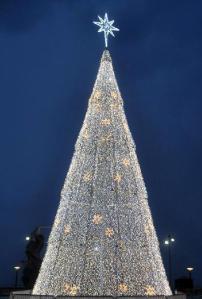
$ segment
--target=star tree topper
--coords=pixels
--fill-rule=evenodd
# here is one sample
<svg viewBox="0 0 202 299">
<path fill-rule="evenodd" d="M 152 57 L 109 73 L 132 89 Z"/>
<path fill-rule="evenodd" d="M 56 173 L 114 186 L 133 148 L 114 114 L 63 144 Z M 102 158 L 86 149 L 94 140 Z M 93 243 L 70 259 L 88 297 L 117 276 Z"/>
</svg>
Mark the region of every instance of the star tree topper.
<svg viewBox="0 0 202 299">
<path fill-rule="evenodd" d="M 113 32 L 114 31 L 119 31 L 119 29 L 113 26 L 114 20 L 110 21 L 108 20 L 108 16 L 106 12 L 105 15 L 103 19 L 99 16 L 98 15 L 99 22 L 92 22 L 101 28 L 98 29 L 98 32 L 104 32 L 105 46 L 106 47 L 108 47 L 108 36 L 110 33 L 113 37 L 115 36 Z"/>
</svg>

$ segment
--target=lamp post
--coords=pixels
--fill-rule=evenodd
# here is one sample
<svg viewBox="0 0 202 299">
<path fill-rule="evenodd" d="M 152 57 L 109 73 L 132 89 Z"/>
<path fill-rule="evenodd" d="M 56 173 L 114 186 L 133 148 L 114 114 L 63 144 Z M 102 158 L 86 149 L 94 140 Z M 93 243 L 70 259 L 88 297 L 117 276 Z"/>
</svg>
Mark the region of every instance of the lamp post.
<svg viewBox="0 0 202 299">
<path fill-rule="evenodd" d="M 171 247 L 172 245 L 175 241 L 174 237 L 169 234 L 167 238 L 164 242 L 164 243 L 168 248 L 168 267 L 169 281 L 171 289 L 172 290 L 173 290 L 172 277 L 172 262 Z"/>
<path fill-rule="evenodd" d="M 22 268 L 19 266 L 14 266 L 15 274 L 15 288 L 17 288 L 18 284 L 18 276 L 19 270 Z"/>
<path fill-rule="evenodd" d="M 188 271 L 189 275 L 189 279 L 192 280 L 192 272 L 194 269 L 194 268 L 190 266 L 185 269 Z"/>
</svg>

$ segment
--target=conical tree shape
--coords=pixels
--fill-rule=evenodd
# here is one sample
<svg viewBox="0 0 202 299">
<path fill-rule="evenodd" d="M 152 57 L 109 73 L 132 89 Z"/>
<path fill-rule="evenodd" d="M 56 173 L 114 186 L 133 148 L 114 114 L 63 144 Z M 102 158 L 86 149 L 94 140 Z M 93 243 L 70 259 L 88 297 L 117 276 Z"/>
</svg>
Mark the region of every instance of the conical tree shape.
<svg viewBox="0 0 202 299">
<path fill-rule="evenodd" d="M 135 150 L 135 145 L 129 130 L 123 107 L 123 103 L 115 77 L 109 52 L 105 50 L 102 57 L 100 67 L 90 100 L 84 122 L 76 144 L 75 151 L 61 194 L 61 200 L 49 239 L 48 246 L 33 293 L 41 295 L 82 295 L 86 296 L 107 295 L 117 296 L 122 295 L 170 295 L 171 293 L 162 262 L 157 238 L 147 200 L 147 194 Z"/>
</svg>

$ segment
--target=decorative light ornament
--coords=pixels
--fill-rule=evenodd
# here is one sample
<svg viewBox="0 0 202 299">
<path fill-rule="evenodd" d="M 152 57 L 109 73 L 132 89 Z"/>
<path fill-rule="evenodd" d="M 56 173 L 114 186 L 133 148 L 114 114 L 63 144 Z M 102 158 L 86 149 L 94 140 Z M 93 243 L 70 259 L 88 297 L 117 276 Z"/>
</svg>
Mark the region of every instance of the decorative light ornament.
<svg viewBox="0 0 202 299">
<path fill-rule="evenodd" d="M 122 162 L 124 166 L 128 167 L 130 164 L 130 160 L 126 158 L 125 159 L 124 158 Z"/>
<path fill-rule="evenodd" d="M 111 228 L 106 228 L 105 233 L 106 236 L 108 237 L 112 237 L 114 234 L 114 230 Z"/>
<path fill-rule="evenodd" d="M 117 103 L 113 103 L 110 105 L 113 110 L 117 110 L 119 108 L 119 104 Z"/>
<path fill-rule="evenodd" d="M 119 284 L 118 287 L 119 292 L 123 293 L 127 293 L 128 292 L 128 288 L 127 284 L 122 282 L 122 283 Z"/>
<path fill-rule="evenodd" d="M 111 97 L 115 100 L 116 100 L 118 96 L 117 93 L 118 92 L 112 91 L 111 93 Z"/>
<path fill-rule="evenodd" d="M 98 15 L 99 22 L 94 22 L 96 21 L 92 22 L 101 28 L 98 29 L 98 32 L 104 32 L 105 47 L 107 48 L 108 46 L 108 35 L 111 34 L 114 38 L 114 34 L 113 31 L 119 31 L 119 29 L 113 26 L 114 20 L 110 21 L 108 20 L 108 16 L 106 12 L 105 15 L 103 19 L 99 16 Z"/>
<path fill-rule="evenodd" d="M 90 172 L 86 172 L 88 173 L 84 174 L 83 179 L 85 182 L 88 182 L 92 180 L 92 174 Z"/>
<path fill-rule="evenodd" d="M 111 123 L 110 119 L 105 119 L 101 120 L 101 125 L 105 125 L 106 126 L 111 124 Z"/>
<path fill-rule="evenodd" d="M 67 283 L 65 283 L 64 290 L 66 293 L 69 293 L 71 288 L 71 284 Z"/>
<path fill-rule="evenodd" d="M 101 94 L 101 92 L 97 90 L 97 92 L 96 90 L 94 94 L 93 95 L 93 100 L 96 101 L 100 98 Z"/>
<path fill-rule="evenodd" d="M 64 228 L 64 234 L 67 235 L 71 232 L 71 226 L 69 225 L 65 225 Z"/>
<path fill-rule="evenodd" d="M 145 288 L 145 295 L 148 296 L 155 296 L 156 294 L 154 287 L 150 286 L 152 285 L 147 285 Z"/>
<path fill-rule="evenodd" d="M 104 143 L 109 142 L 111 138 L 111 134 L 107 134 L 107 135 L 101 138 L 101 142 Z"/>
<path fill-rule="evenodd" d="M 69 295 L 76 296 L 78 292 L 79 288 L 79 287 L 74 284 L 72 284 L 66 283 L 64 287 L 64 289 L 65 293 Z"/>
<path fill-rule="evenodd" d="M 97 225 L 101 223 L 102 221 L 102 217 L 103 219 L 102 215 L 98 214 L 95 214 L 93 217 L 93 218 L 92 222 Z"/>
<path fill-rule="evenodd" d="M 118 173 L 117 173 L 114 178 L 114 181 L 118 183 L 120 183 L 122 178 L 122 176 Z"/>
</svg>

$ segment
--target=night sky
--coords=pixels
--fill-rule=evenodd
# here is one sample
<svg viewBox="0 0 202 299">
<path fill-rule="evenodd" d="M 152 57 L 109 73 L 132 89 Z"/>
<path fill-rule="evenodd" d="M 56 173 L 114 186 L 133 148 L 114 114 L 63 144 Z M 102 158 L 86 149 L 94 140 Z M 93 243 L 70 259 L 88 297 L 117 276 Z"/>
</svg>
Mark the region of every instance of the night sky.
<svg viewBox="0 0 202 299">
<path fill-rule="evenodd" d="M 125 104 L 125 108 L 130 128 L 136 143 L 138 156 L 149 195 L 149 201 L 158 235 L 165 264 L 167 268 L 167 253 L 163 241 L 168 233 L 172 233 L 176 239 L 173 249 L 173 263 L 174 277 L 186 275 L 186 267 L 192 265 L 195 269 L 193 275 L 197 284 L 202 286 L 202 227 L 201 223 L 202 211 L 202 98 L 202 1 L 197 0 L 44 0 L 0 0 L 0 97 L 1 101 L 0 114 L 0 180 L 1 184 L 0 191 L 0 286 L 14 284 L 14 265 L 24 259 L 25 237 L 38 225 L 51 225 L 59 202 L 60 193 L 73 152 L 75 143 L 86 111 L 88 99 L 92 90 L 104 46 L 103 34 L 97 33 L 97 26 L 91 23 L 107 11 L 110 18 L 115 19 L 115 26 L 120 27 L 120 32 L 115 32 L 116 38 L 110 37 L 109 46 L 117 79 Z"/>
</svg>

